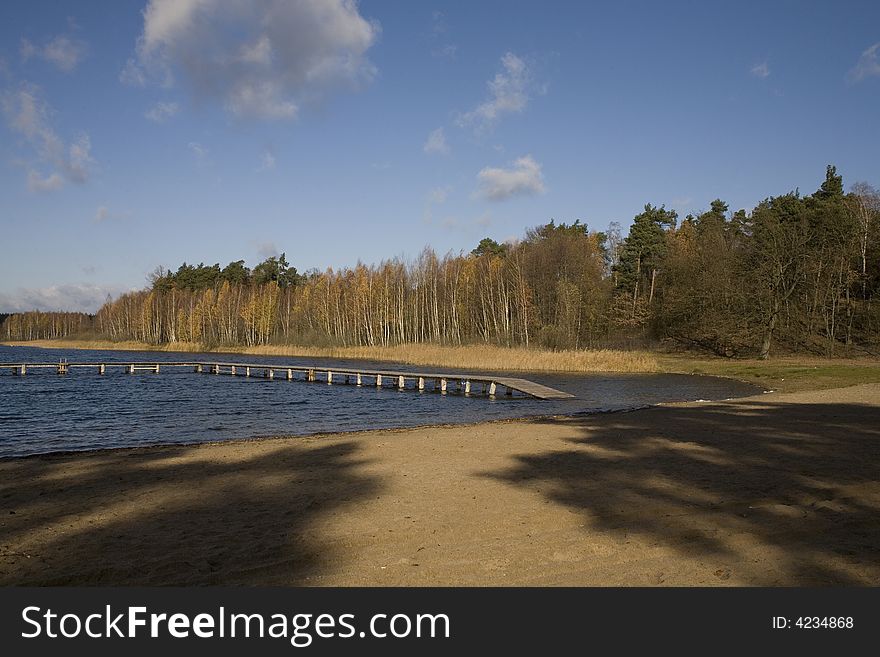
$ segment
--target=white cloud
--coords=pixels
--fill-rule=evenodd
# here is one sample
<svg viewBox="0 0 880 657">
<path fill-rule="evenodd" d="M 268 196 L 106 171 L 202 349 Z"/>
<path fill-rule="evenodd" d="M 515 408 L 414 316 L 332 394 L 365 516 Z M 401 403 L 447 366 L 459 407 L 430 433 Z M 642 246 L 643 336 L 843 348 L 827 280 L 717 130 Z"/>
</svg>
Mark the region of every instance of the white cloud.
<svg viewBox="0 0 880 657">
<path fill-rule="evenodd" d="M 197 142 L 189 142 L 187 146 L 190 151 L 195 155 L 197 163 L 201 165 L 205 163 L 207 159 L 209 153 L 208 149 Z"/>
<path fill-rule="evenodd" d="M 423 151 L 428 154 L 449 154 L 449 147 L 446 141 L 444 130 L 440 127 L 431 132 L 423 146 Z"/>
<path fill-rule="evenodd" d="M 272 152 L 266 149 L 261 156 L 261 165 L 259 171 L 274 170 L 276 166 L 276 158 Z"/>
<path fill-rule="evenodd" d="M 119 77 L 120 82 L 132 86 L 138 86 L 142 87 L 146 85 L 147 79 L 145 71 L 140 67 L 134 58 L 129 58 L 123 68 L 120 72 Z"/>
<path fill-rule="evenodd" d="M 754 76 L 762 79 L 767 78 L 770 74 L 770 70 L 767 62 L 763 62 L 755 65 L 750 69 L 750 73 Z"/>
<path fill-rule="evenodd" d="M 444 37 L 447 31 L 444 14 L 439 11 L 433 11 L 432 16 L 431 38 L 436 43 Z M 453 43 L 442 43 L 431 49 L 431 53 L 433 57 L 448 58 L 454 58 L 457 52 L 457 45 Z"/>
<path fill-rule="evenodd" d="M 76 141 L 70 144 L 68 157 L 63 163 L 68 179 L 74 182 L 82 184 L 88 180 L 89 174 L 89 165 L 94 162 L 90 155 L 91 147 L 90 137 L 84 133 L 80 133 Z"/>
<path fill-rule="evenodd" d="M 508 52 L 501 58 L 502 70 L 496 74 L 494 78 L 488 82 L 489 98 L 472 110 L 459 117 L 457 121 L 458 125 L 462 127 L 472 125 L 479 131 L 490 129 L 500 117 L 505 114 L 522 112 L 530 98 L 530 90 L 532 86 L 532 74 L 526 62 L 512 53 Z"/>
<path fill-rule="evenodd" d="M 0 293 L 0 312 L 25 312 L 31 310 L 81 312 L 94 313 L 104 304 L 108 295 L 112 297 L 127 291 L 124 287 L 83 283 L 75 284 L 56 285 L 42 288 L 20 288 L 10 293 Z"/>
<path fill-rule="evenodd" d="M 541 167 L 529 154 L 517 159 L 511 168 L 492 168 L 488 167 L 481 170 L 478 175 L 480 185 L 479 196 L 492 201 L 500 201 L 517 195 L 530 195 L 544 193 L 545 190 Z"/>
<path fill-rule="evenodd" d="M 246 44 L 242 46 L 240 57 L 241 61 L 246 63 L 267 66 L 271 64 L 272 56 L 272 45 L 270 40 L 267 35 L 263 34 L 252 44 Z"/>
<path fill-rule="evenodd" d="M 36 86 L 25 84 L 16 92 L 4 92 L 3 97 L 3 109 L 10 127 L 33 143 L 42 151 L 48 153 L 55 153 L 60 148 L 60 140 L 50 126 L 50 108 L 39 96 L 39 91 Z"/>
<path fill-rule="evenodd" d="M 448 43 L 432 50 L 432 56 L 439 58 L 445 58 L 452 59 L 456 56 L 458 48 L 457 44 Z"/>
<path fill-rule="evenodd" d="M 44 46 L 42 54 L 44 59 L 64 71 L 72 71 L 83 60 L 87 52 L 87 48 L 84 42 L 77 40 L 72 40 L 63 36 L 59 36 L 52 40 Z"/>
<path fill-rule="evenodd" d="M 130 218 L 132 214 L 131 211 L 113 212 L 105 205 L 102 205 L 97 208 L 94 218 L 94 223 L 98 224 L 114 220 L 124 220 Z"/>
<path fill-rule="evenodd" d="M 236 116 L 252 116 L 267 119 L 290 119 L 295 118 L 298 112 L 298 106 L 293 100 L 283 98 L 283 87 L 274 80 L 265 80 L 263 81 L 245 81 L 229 91 L 225 103 L 225 108 Z"/>
<path fill-rule="evenodd" d="M 447 29 L 444 18 L 445 18 L 444 13 L 438 10 L 434 10 L 432 13 L 432 33 L 436 35 L 445 33 Z"/>
<path fill-rule="evenodd" d="M 847 77 L 852 82 L 858 82 L 867 77 L 880 76 L 880 41 L 869 47 L 862 53 L 860 58 L 856 65 L 850 70 Z"/>
<path fill-rule="evenodd" d="M 37 54 L 37 49 L 31 41 L 22 37 L 19 50 L 22 61 L 26 62 Z"/>
<path fill-rule="evenodd" d="M 74 70 L 85 57 L 88 50 L 87 44 L 83 41 L 62 35 L 49 39 L 43 46 L 37 46 L 27 39 L 21 39 L 20 53 L 22 60 L 26 62 L 32 58 L 39 58 L 55 66 L 60 70 L 67 72 Z"/>
<path fill-rule="evenodd" d="M 28 190 L 32 192 L 38 192 L 56 191 L 63 187 L 64 183 L 63 179 L 58 173 L 54 173 L 44 176 L 33 169 L 28 172 L 27 184 Z"/>
<path fill-rule="evenodd" d="M 179 104 L 176 102 L 169 102 L 159 101 L 143 114 L 147 119 L 154 122 L 161 123 L 174 116 L 179 112 Z"/>
<path fill-rule="evenodd" d="M 443 186 L 431 190 L 428 196 L 429 202 L 433 204 L 441 204 L 445 202 L 452 190 L 451 186 Z"/>
<path fill-rule="evenodd" d="M 275 243 L 271 241 L 266 241 L 264 242 L 257 243 L 257 253 L 260 258 L 266 259 L 279 256 L 280 252 Z"/>
<path fill-rule="evenodd" d="M 91 143 L 88 134 L 81 131 L 71 143 L 66 144 L 51 127 L 51 108 L 41 97 L 39 89 L 35 85 L 25 84 L 18 91 L 2 93 L 0 104 L 10 128 L 23 137 L 34 152 L 33 159 L 41 165 L 56 169 L 46 175 L 38 173 L 33 163 L 28 164 L 28 188 L 32 191 L 51 191 L 61 188 L 65 180 L 79 184 L 85 183 L 90 175 L 90 168 L 94 161 L 91 156 Z"/>
<path fill-rule="evenodd" d="M 119 78 L 129 84 L 143 85 L 153 79 L 168 86 L 178 78 L 200 98 L 217 100 L 233 115 L 272 119 L 291 119 L 297 116 L 301 104 L 318 99 L 337 86 L 355 87 L 372 80 L 377 71 L 365 55 L 377 39 L 381 28 L 361 16 L 354 0 L 266 0 L 256 3 L 243 0 L 151 0 L 144 11 L 143 33 L 138 40 L 135 58 L 129 60 Z"/>
</svg>

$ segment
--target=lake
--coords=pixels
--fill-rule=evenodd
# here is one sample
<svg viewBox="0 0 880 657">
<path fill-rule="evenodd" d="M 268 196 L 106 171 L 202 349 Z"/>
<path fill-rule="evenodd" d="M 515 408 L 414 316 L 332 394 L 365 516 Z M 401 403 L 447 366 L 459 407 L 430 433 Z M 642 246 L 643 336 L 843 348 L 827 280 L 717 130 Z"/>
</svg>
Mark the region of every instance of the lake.
<svg viewBox="0 0 880 657">
<path fill-rule="evenodd" d="M 665 402 L 735 398 L 761 392 L 761 388 L 725 378 L 667 374 L 579 374 L 507 373 L 503 375 L 525 378 L 575 395 L 567 400 L 473 396 L 383 388 L 267 379 L 197 374 L 186 368 L 164 370 L 159 375 L 147 373 L 127 374 L 114 367 L 102 376 L 95 370 L 75 370 L 61 377 L 52 370 L 31 370 L 23 377 L 13 375 L 9 369 L 0 370 L 0 458 L 52 452 L 202 442 L 284 435 L 298 436 L 318 433 L 442 424 L 461 424 L 532 416 L 603 412 L 631 409 Z M 228 354 L 63 350 L 0 346 L 0 363 L 50 363 L 59 361 L 120 363 L 133 362 L 213 361 L 270 364 L 318 364 L 362 369 L 432 371 L 438 368 L 355 361 Z"/>
</svg>

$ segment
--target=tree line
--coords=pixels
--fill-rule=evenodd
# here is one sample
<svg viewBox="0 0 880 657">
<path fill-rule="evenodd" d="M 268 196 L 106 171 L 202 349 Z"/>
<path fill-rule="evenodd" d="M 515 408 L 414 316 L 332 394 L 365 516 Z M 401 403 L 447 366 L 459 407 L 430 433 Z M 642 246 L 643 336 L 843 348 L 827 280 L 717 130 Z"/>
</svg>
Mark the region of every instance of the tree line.
<svg viewBox="0 0 880 657">
<path fill-rule="evenodd" d="M 0 315 L 0 335 L 9 340 L 21 340 L 54 339 L 86 334 L 92 330 L 94 317 L 83 313 L 69 312 L 49 312 L 29 311 L 31 312 L 6 314 Z"/>
<path fill-rule="evenodd" d="M 625 238 L 617 224 L 599 233 L 583 223 L 549 223 L 530 229 L 520 241 L 504 245 L 486 237 L 469 253 L 439 255 L 427 247 L 413 261 L 391 260 L 336 270 L 297 272 L 284 256 L 268 258 L 250 270 L 241 259 L 226 265 L 182 265 L 174 272 L 159 268 L 152 274 L 148 288 L 109 301 L 92 317 L 82 315 L 76 322 L 70 313 L 26 313 L 9 316 L 1 326 L 6 339 L 60 337 L 88 332 L 113 340 L 137 340 L 156 345 L 186 340 L 210 347 L 271 344 L 378 345 L 424 342 L 454 345 L 478 343 L 578 349 L 639 344 L 660 340 L 728 356 L 767 356 L 775 350 L 831 354 L 857 347 L 872 349 L 880 334 L 880 195 L 863 182 L 845 193 L 842 179 L 831 165 L 819 190 L 805 197 L 797 191 L 763 200 L 755 209 L 731 212 L 725 202 L 715 199 L 705 212 L 680 219 L 675 211 L 648 204 L 634 219 Z"/>
</svg>

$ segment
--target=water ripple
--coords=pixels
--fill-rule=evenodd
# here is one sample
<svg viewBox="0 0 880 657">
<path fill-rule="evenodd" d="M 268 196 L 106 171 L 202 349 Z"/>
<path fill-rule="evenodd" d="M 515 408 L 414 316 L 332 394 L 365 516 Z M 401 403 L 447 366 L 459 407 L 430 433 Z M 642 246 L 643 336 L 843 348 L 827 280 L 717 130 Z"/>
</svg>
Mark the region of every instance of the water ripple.
<svg viewBox="0 0 880 657">
<path fill-rule="evenodd" d="M 525 375 L 529 379 L 575 394 L 574 400 L 548 401 L 500 396 L 494 401 L 478 395 L 467 397 L 453 392 L 446 395 L 342 384 L 331 386 L 322 383 L 208 375 L 181 371 L 127 375 L 111 368 L 104 376 L 90 371 L 76 371 L 60 377 L 51 369 L 20 377 L 0 369 L 0 458 L 47 452 L 223 440 L 276 435 L 300 435 L 339 431 L 457 423 L 530 416 L 618 410 L 663 402 L 738 397 L 758 391 L 755 387 L 726 379 L 678 375 Z M 33 347 L 0 347 L 0 362 L 56 362 L 60 360 L 117 363 L 136 361 L 160 362 L 197 360 L 270 364 L 316 364 L 316 359 L 228 355 L 45 350 Z M 355 363 L 359 369 L 417 369 L 401 365 Z M 352 362 L 332 361 L 335 366 L 352 367 Z"/>
</svg>

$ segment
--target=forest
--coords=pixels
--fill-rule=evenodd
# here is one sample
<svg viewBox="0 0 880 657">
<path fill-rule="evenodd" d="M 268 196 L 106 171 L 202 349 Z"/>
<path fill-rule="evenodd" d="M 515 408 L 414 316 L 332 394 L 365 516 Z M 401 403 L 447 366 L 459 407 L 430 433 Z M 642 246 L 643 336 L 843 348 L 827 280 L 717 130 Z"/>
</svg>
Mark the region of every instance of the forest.
<svg viewBox="0 0 880 657">
<path fill-rule="evenodd" d="M 483 344 L 569 349 L 668 345 L 733 357 L 767 357 L 772 353 L 852 354 L 876 352 L 880 335 L 880 194 L 866 183 L 856 183 L 845 193 L 842 178 L 830 164 L 820 188 L 808 197 L 797 191 L 765 199 L 750 211 L 730 209 L 723 200 L 714 200 L 705 212 L 680 218 L 675 211 L 648 204 L 634 219 L 625 237 L 615 222 L 605 231 L 591 230 L 585 222 L 550 222 L 528 230 L 519 242 L 500 244 L 486 237 L 469 253 L 439 255 L 427 247 L 412 261 L 394 259 L 337 270 L 298 272 L 282 254 L 248 268 L 242 259 L 225 265 L 182 265 L 175 271 L 157 268 L 145 289 L 110 300 L 95 314 L 30 312 L 8 315 L 0 326 L 0 336 L 8 340 L 86 336 L 114 340 L 134 340 L 156 345 L 185 341 L 211 348 L 274 344 L 391 346 L 404 343 Z"/>
</svg>

